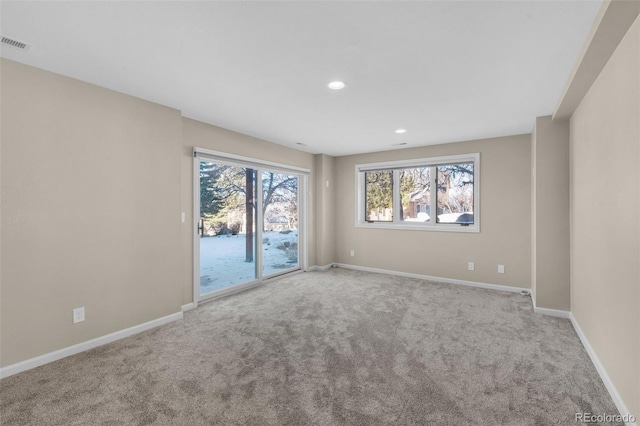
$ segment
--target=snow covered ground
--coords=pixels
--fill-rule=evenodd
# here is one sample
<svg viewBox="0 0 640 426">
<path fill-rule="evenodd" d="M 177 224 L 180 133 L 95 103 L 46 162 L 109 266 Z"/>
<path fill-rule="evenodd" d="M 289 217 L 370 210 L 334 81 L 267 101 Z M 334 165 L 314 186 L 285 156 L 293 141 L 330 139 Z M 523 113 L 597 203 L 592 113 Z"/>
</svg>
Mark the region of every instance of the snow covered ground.
<svg viewBox="0 0 640 426">
<path fill-rule="evenodd" d="M 228 235 L 200 238 L 200 285 L 201 295 L 233 285 L 251 281 L 255 279 L 255 262 L 246 262 L 246 239 L 244 234 L 238 235 Z M 265 276 L 298 266 L 297 251 L 298 231 L 294 230 L 287 234 L 283 234 L 277 231 L 263 232 L 263 275 Z M 285 250 L 279 248 L 279 247 L 288 246 Z"/>
</svg>

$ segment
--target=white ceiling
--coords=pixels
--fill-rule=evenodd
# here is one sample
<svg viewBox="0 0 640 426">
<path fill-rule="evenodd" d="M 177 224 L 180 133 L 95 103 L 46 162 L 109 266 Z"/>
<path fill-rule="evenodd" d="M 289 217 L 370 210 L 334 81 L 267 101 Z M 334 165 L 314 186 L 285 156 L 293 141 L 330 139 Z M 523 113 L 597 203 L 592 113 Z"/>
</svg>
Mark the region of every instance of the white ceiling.
<svg viewBox="0 0 640 426">
<path fill-rule="evenodd" d="M 106 87 L 181 110 L 184 116 L 310 152 L 338 155 L 394 149 L 393 144 L 406 142 L 408 147 L 531 132 L 535 117 L 552 114 L 596 15 L 601 1 L 416 1 L 232 2 L 181 1 L 167 2 L 21 2 L 1 1 L 1 34 L 33 44 L 29 52 L 3 46 L 0 54 L 7 58 Z M 344 80 L 348 85 L 343 91 L 332 91 L 325 86 L 332 80 Z M 409 130 L 401 136 L 393 132 L 399 127 Z"/>
</svg>

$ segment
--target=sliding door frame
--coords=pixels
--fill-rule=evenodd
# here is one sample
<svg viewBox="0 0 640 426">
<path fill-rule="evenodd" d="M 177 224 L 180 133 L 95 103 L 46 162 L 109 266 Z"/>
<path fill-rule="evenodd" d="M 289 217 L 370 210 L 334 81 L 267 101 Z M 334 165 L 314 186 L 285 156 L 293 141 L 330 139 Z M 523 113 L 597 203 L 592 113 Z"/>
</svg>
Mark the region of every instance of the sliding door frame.
<svg viewBox="0 0 640 426">
<path fill-rule="evenodd" d="M 308 200 L 307 194 L 309 169 L 277 163 L 195 147 L 193 153 L 193 234 L 193 304 L 196 308 L 199 303 L 242 291 L 262 284 L 267 280 L 281 275 L 308 270 Z M 255 169 L 256 176 L 255 190 L 255 235 L 254 253 L 256 279 L 248 282 L 234 285 L 200 296 L 200 237 L 198 230 L 201 215 L 200 208 L 200 165 L 201 161 Z M 263 276 L 263 255 L 262 238 L 264 222 L 262 210 L 263 196 L 262 175 L 265 171 L 295 175 L 298 179 L 297 195 L 298 209 L 298 267 L 289 269 Z"/>
</svg>

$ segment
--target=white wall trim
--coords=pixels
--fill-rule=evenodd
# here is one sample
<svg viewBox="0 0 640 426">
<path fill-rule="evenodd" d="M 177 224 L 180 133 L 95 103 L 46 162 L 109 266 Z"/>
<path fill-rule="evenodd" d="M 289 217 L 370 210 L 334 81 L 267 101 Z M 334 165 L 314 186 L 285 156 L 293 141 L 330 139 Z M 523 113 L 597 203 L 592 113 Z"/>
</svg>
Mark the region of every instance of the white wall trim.
<svg viewBox="0 0 640 426">
<path fill-rule="evenodd" d="M 624 416 L 626 414 L 631 414 L 616 388 L 589 342 L 587 338 L 573 314 L 574 313 L 570 313 L 569 318 L 576 332 L 588 354 L 617 408 L 620 414 Z M 637 419 L 634 423 L 627 422 L 626 426 L 638 426 Z M 636 415 L 640 415 L 640 413 L 635 413 Z"/>
<path fill-rule="evenodd" d="M 282 172 L 292 172 L 295 174 L 303 174 L 310 175 L 311 171 L 310 169 L 274 162 L 263 160 L 256 158 L 244 156 L 218 151 L 197 147 L 193 147 L 194 157 L 207 157 L 220 162 L 226 162 L 241 163 L 240 166 L 247 165 L 262 169 L 266 167 L 267 168 Z"/>
<path fill-rule="evenodd" d="M 546 308 L 541 308 L 536 306 L 536 301 L 532 296 L 532 301 L 534 313 L 542 314 L 544 315 L 562 318 L 570 319 L 571 315 L 570 311 L 559 310 Z"/>
<path fill-rule="evenodd" d="M 181 306 L 181 311 L 184 312 L 192 310 L 196 307 L 194 303 L 193 302 L 191 303 L 185 304 Z"/>
<path fill-rule="evenodd" d="M 318 271 L 324 271 L 329 269 L 335 265 L 334 263 L 332 263 L 322 266 L 316 265 L 312 266 L 307 269 L 307 272 Z"/>
<path fill-rule="evenodd" d="M 544 315 L 562 318 L 567 319 L 569 319 L 571 314 L 569 311 L 558 310 L 552 309 L 535 307 L 534 305 L 534 313 L 542 314 Z"/>
<path fill-rule="evenodd" d="M 18 373 L 32 369 L 90 349 L 122 339 L 139 333 L 183 318 L 183 312 L 179 312 L 128 328 L 96 338 L 58 350 L 20 362 L 1 368 L 0 369 L 0 378 L 8 377 Z"/>
<path fill-rule="evenodd" d="M 520 293 L 523 290 L 531 291 L 529 288 L 524 288 L 477 282 L 431 276 L 418 274 L 408 273 L 397 271 L 366 267 L 354 265 L 338 263 L 337 265 L 342 268 L 377 273 L 413 278 L 445 283 L 468 286 L 495 290 Z"/>
</svg>

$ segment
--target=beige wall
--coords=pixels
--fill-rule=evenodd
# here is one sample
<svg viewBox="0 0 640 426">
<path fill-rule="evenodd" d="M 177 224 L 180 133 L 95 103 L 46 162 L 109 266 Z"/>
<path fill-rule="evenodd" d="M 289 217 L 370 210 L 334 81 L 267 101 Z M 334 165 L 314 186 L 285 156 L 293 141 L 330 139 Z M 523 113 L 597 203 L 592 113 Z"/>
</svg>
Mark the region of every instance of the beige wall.
<svg viewBox="0 0 640 426">
<path fill-rule="evenodd" d="M 551 116 L 537 118 L 532 139 L 532 162 L 533 166 L 532 183 L 532 221 L 533 229 L 532 240 L 533 244 L 532 261 L 532 286 L 537 307 L 567 311 L 570 311 L 569 242 L 569 121 L 552 121 Z"/>
<path fill-rule="evenodd" d="M 182 118 L 182 209 L 186 214 L 186 222 L 182 234 L 182 268 L 183 272 L 182 299 L 183 304 L 191 303 L 193 299 L 193 167 L 193 146 L 216 151 L 309 169 L 312 173 L 308 183 L 308 222 L 309 266 L 313 266 L 316 258 L 314 212 L 315 207 L 313 190 L 314 186 L 313 170 L 315 165 L 313 154 L 300 151 L 200 122 L 189 119 Z"/>
<path fill-rule="evenodd" d="M 536 196 L 536 183 L 534 171 L 536 167 L 536 155 L 535 157 L 537 135 L 536 132 L 536 126 L 534 122 L 534 125 L 531 136 L 530 159 L 531 157 L 531 188 L 530 192 L 531 200 L 531 273 L 531 296 L 534 303 L 537 295 L 536 280 L 537 282 L 536 271 L 536 252 L 537 248 L 535 235 L 537 230 L 536 226 L 535 213 L 537 203 Z"/>
<path fill-rule="evenodd" d="M 316 205 L 315 237 L 316 241 L 316 264 L 319 266 L 325 266 L 334 263 L 335 259 L 334 247 L 335 215 L 335 193 L 336 183 L 334 180 L 335 168 L 334 170 L 335 158 L 322 154 L 315 155 L 315 195 L 314 197 Z"/>
<path fill-rule="evenodd" d="M 341 157 L 336 158 L 336 262 L 440 277 L 528 288 L 531 280 L 530 261 L 531 244 L 530 200 L 530 134 L 506 137 Z M 481 192 L 480 197 L 481 233 L 465 233 L 355 228 L 355 164 L 480 152 L 481 172 Z M 497 264 L 505 265 L 505 274 L 497 274 Z M 475 271 L 467 271 L 468 261 L 475 261 Z M 355 249 L 355 257 L 350 256 L 349 249 Z"/>
<path fill-rule="evenodd" d="M 315 168 L 314 155 L 181 117 L 178 111 L 89 84 L 3 59 L 1 63 L 2 104 L 1 163 L 1 234 L 0 288 L 1 308 L 1 366 L 9 365 L 181 311 L 180 306 L 193 300 L 193 146 L 311 169 Z M 329 217 L 317 228 L 314 223 L 313 176 L 309 179 L 308 210 L 309 265 L 315 265 L 315 230 L 327 238 L 333 234 L 322 226 L 331 224 Z M 81 306 L 86 308 L 86 322 L 72 325 L 72 309 Z M 322 166 L 325 173 L 332 174 L 332 157 L 322 156 Z M 331 258 L 331 241 L 327 239 L 322 258 Z M 331 208 L 330 195 L 324 190 L 324 209 Z M 181 212 L 185 213 L 187 223 L 181 224 Z"/>
<path fill-rule="evenodd" d="M 181 117 L 178 111 L 65 77 L 2 59 L 2 77 L 1 222 L 2 242 L 1 275 L 2 331 L 1 365 L 5 366 L 180 311 L 180 306 L 193 300 L 193 146 L 311 169 L 315 167 L 313 155 Z M 313 192 L 308 193 L 309 265 L 315 265 L 315 233 Z M 84 323 L 72 324 L 71 310 L 80 306 L 85 306 L 87 319 Z M 332 158 L 324 155 L 323 168 L 331 175 Z M 330 197 L 324 193 L 324 208 L 330 208 Z M 322 251 L 325 258 L 332 257 L 330 248 Z M 185 213 L 186 223 L 180 223 L 181 212 Z M 317 229 L 326 237 L 328 231 L 321 227 Z"/>
<path fill-rule="evenodd" d="M 5 366 L 180 311 L 180 172 L 180 115 L 178 111 L 65 77 L 2 59 L 1 64 L 2 143 L 1 152 L 2 239 L 1 280 L 1 365 Z M 86 322 L 72 324 L 72 309 L 81 306 L 86 308 Z"/>
<path fill-rule="evenodd" d="M 571 118 L 571 309 L 576 319 L 628 408 L 635 416 L 640 417 L 640 229 L 638 219 L 640 215 L 640 173 L 638 167 L 640 151 L 640 24 L 637 19 Z"/>
</svg>

